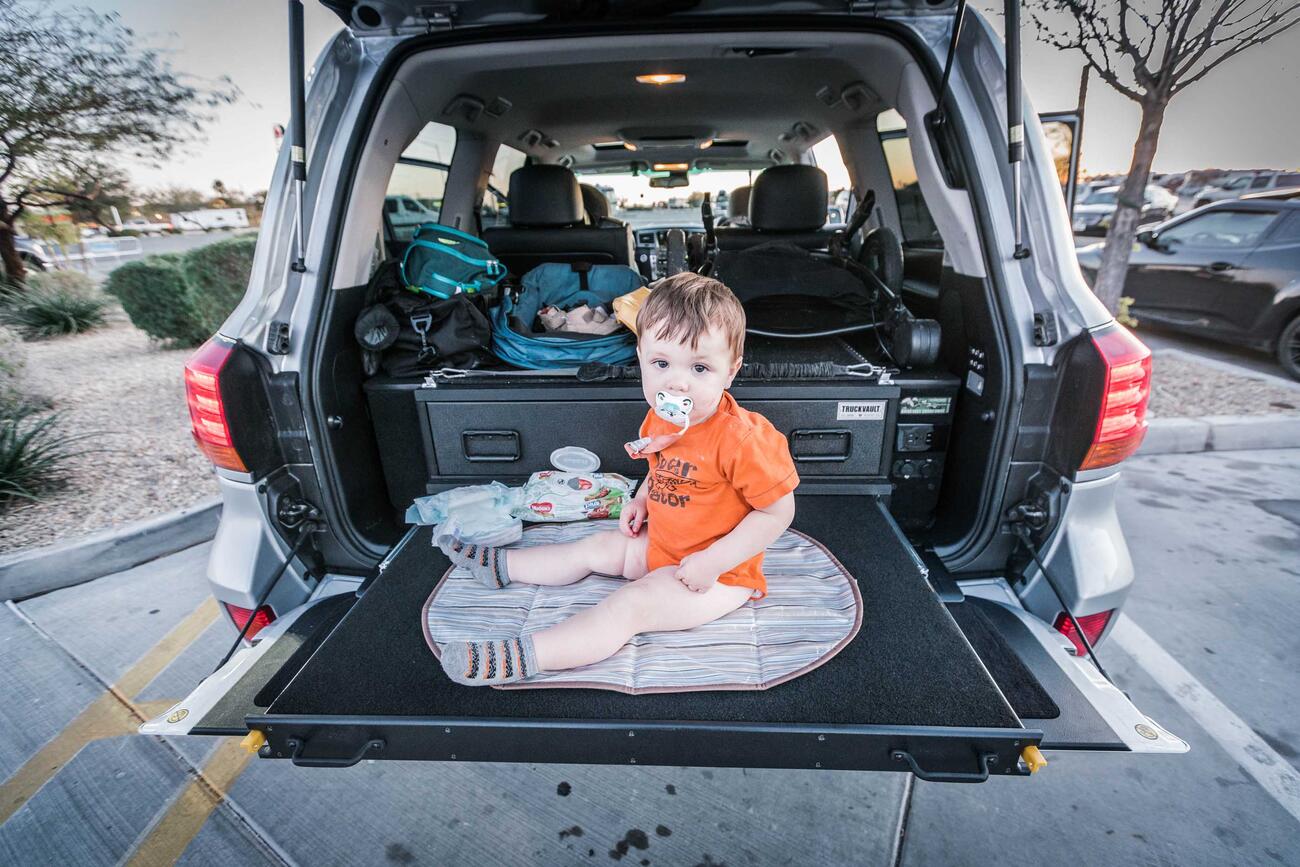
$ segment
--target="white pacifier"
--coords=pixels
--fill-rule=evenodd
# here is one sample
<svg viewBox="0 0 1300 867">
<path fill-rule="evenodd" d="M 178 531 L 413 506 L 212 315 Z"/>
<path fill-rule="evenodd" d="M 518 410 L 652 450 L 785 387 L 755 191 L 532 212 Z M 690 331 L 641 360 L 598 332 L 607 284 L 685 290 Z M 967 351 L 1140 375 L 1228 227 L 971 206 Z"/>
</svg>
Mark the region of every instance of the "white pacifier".
<svg viewBox="0 0 1300 867">
<path fill-rule="evenodd" d="M 652 437 L 642 437 L 624 445 L 630 457 L 639 458 L 643 453 L 660 451 L 682 436 L 689 427 L 689 416 L 694 401 L 689 397 L 675 395 L 669 392 L 661 391 L 656 393 L 655 414 L 666 421 L 681 428 L 680 432 Z"/>
<path fill-rule="evenodd" d="M 661 418 L 682 428 L 683 434 L 689 426 L 689 414 L 693 406 L 693 401 L 690 397 L 673 395 L 669 392 L 661 391 L 656 394 L 655 413 Z"/>
</svg>

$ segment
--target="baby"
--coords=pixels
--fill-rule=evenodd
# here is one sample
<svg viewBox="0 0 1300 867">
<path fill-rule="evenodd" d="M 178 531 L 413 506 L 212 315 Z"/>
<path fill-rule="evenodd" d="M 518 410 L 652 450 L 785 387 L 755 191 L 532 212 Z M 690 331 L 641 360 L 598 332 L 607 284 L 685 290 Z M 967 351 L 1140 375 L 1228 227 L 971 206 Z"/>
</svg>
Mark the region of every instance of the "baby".
<svg viewBox="0 0 1300 867">
<path fill-rule="evenodd" d="M 762 564 L 764 550 L 791 524 L 795 511 L 794 491 L 799 481 L 785 438 L 764 416 L 741 408 L 727 391 L 742 363 L 746 316 L 736 296 L 719 281 L 688 272 L 659 281 L 636 317 L 642 389 L 650 408 L 628 452 L 649 462 L 649 475 L 620 513 L 619 531 L 596 533 L 576 542 L 508 549 L 476 546 L 454 538 L 440 543 L 445 555 L 492 589 L 510 584 L 567 585 L 594 573 L 629 580 L 596 605 L 544 630 L 509 638 L 449 643 L 442 652 L 441 663 L 450 679 L 469 686 L 508 683 L 539 673 L 585 666 L 613 655 L 635 635 L 646 632 L 687 630 L 713 621 L 767 593 Z M 666 395 L 675 413 L 663 409 Z M 676 424 L 655 413 L 656 405 Z"/>
</svg>

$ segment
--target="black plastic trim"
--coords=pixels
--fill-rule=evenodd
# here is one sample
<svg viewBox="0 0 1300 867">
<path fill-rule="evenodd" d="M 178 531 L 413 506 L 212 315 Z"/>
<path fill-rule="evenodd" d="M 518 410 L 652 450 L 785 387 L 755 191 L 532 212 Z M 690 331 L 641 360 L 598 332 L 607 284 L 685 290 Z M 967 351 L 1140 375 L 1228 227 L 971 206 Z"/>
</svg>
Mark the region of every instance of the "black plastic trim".
<svg viewBox="0 0 1300 867">
<path fill-rule="evenodd" d="M 362 752 L 371 741 L 384 740 L 382 758 L 389 760 L 454 761 L 805 769 L 877 771 L 908 771 L 910 766 L 893 755 L 904 750 L 929 774 L 968 773 L 979 764 L 981 754 L 995 754 L 994 774 L 1025 777 L 1029 772 L 1018 763 L 1024 747 L 1041 743 L 1041 731 L 1025 729 L 923 727 L 763 725 L 738 723 L 650 722 L 633 720 L 485 719 L 466 722 L 462 717 L 296 716 L 249 716 L 249 728 L 265 733 L 269 748 L 262 754 L 268 758 L 286 758 L 310 748 L 316 761 L 345 762 Z"/>
</svg>

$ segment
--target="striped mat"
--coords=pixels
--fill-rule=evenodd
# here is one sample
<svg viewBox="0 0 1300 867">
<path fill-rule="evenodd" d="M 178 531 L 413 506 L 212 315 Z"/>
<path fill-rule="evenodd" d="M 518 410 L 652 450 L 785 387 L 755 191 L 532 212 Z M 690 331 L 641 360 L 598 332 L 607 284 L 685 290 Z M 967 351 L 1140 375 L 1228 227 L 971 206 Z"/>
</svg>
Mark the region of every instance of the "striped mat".
<svg viewBox="0 0 1300 867">
<path fill-rule="evenodd" d="M 518 682 L 495 686 L 499 689 L 558 688 L 595 688 L 637 694 L 707 690 L 762 690 L 786 682 L 825 663 L 858 634 L 862 618 L 862 600 L 856 582 L 823 546 L 798 531 L 788 530 L 767 549 L 763 566 L 769 594 L 761 600 L 752 600 L 716 621 L 686 631 L 641 633 L 608 659 L 580 668 L 537 674 Z M 496 590 L 483 586 L 461 567 L 453 567 L 439 580 L 422 611 L 425 639 L 439 659 L 442 646 L 452 641 L 501 638 L 543 630 L 593 605 L 625 583 L 625 579 L 591 575 L 567 586 L 551 587 L 518 583 Z M 529 528 L 516 547 L 572 541 L 596 532 L 618 530 L 616 519 L 562 524 L 540 524 Z"/>
</svg>

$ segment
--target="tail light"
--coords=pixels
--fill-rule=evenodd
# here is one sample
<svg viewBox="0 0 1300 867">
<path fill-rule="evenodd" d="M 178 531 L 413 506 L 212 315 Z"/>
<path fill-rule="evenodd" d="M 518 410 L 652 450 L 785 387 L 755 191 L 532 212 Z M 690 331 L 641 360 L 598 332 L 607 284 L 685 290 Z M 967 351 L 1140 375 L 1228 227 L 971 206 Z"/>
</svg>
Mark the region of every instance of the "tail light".
<svg viewBox="0 0 1300 867">
<path fill-rule="evenodd" d="M 219 336 L 214 336 L 201 346 L 187 362 L 184 375 L 193 435 L 200 450 L 218 467 L 240 472 L 248 472 L 247 466 L 233 445 L 230 428 L 221 395 L 220 382 L 221 371 L 234 349 L 234 343 Z"/>
<path fill-rule="evenodd" d="M 1106 467 L 1119 463 L 1134 453 L 1141 444 L 1147 429 L 1146 411 L 1151 391 L 1151 351 L 1125 328 L 1115 323 L 1090 335 L 1105 365 L 1105 382 L 1100 411 L 1092 443 L 1080 467 L 1084 470 Z"/>
<path fill-rule="evenodd" d="M 237 629 L 242 630 L 247 622 L 252 621 L 244 638 L 250 640 L 263 628 L 275 620 L 276 616 L 269 606 L 262 606 L 255 611 L 236 606 L 229 603 L 223 603 L 231 617 Z"/>
<path fill-rule="evenodd" d="M 1087 639 L 1089 645 L 1095 646 L 1115 611 L 1114 609 L 1075 618 Z M 1077 655 L 1084 655 L 1086 650 L 1073 623 L 1065 613 L 1061 612 L 1057 617 L 1054 623 L 1054 627 L 1069 639 L 1075 646 Z"/>
</svg>

